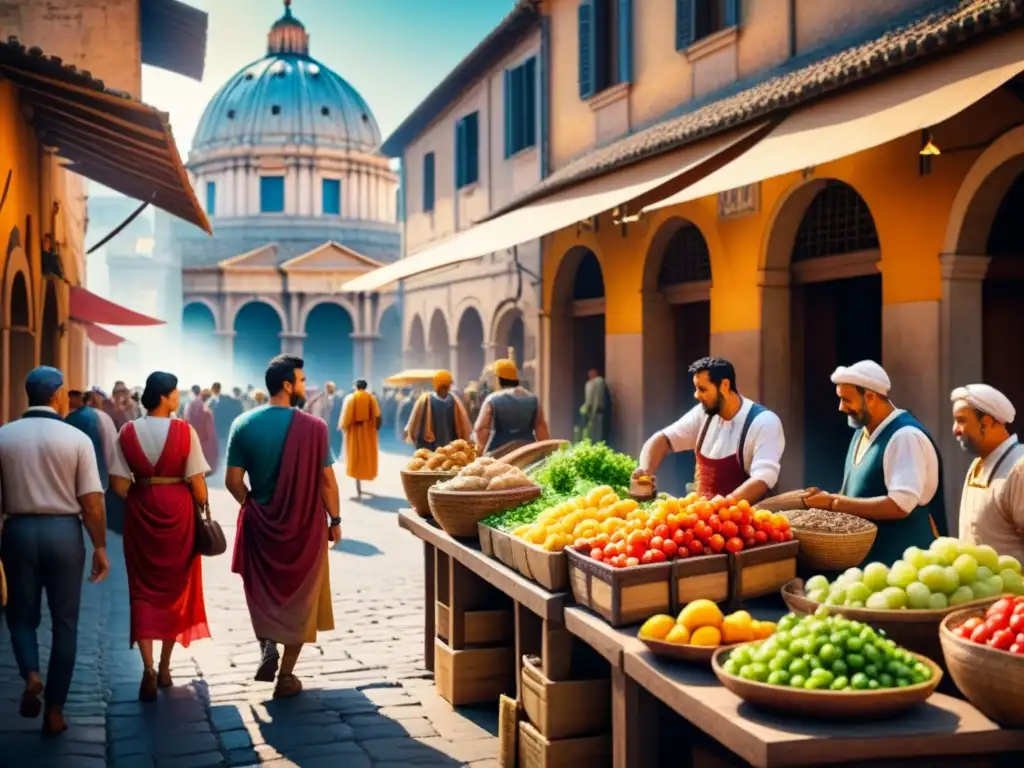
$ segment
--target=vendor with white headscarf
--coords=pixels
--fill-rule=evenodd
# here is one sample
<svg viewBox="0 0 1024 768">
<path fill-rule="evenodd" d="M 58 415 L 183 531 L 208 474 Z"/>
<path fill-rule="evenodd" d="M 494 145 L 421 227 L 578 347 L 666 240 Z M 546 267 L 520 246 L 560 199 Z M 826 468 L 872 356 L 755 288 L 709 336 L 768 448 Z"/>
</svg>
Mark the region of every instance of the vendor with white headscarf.
<svg viewBox="0 0 1024 768">
<path fill-rule="evenodd" d="M 953 433 L 962 449 L 976 456 L 968 471 L 962 493 L 959 516 L 959 538 L 967 543 L 991 545 L 1000 555 L 1010 555 L 1024 561 L 1024 464 L 1019 463 L 1024 456 L 1024 448 L 1007 427 L 1015 419 L 1015 408 L 1006 396 L 991 386 L 983 384 L 972 384 L 955 389 L 951 394 L 953 413 Z"/>
<path fill-rule="evenodd" d="M 839 398 L 839 410 L 847 416 L 850 425 L 855 431 L 846 460 L 843 485 L 839 495 L 813 490 L 803 501 L 808 508 L 830 509 L 856 515 L 873 521 L 878 527 L 878 535 L 864 562 L 880 561 L 890 566 L 910 546 L 926 548 L 937 535 L 945 535 L 946 525 L 939 454 L 933 440 L 927 431 L 910 413 L 895 407 L 889 398 L 890 380 L 883 368 L 874 361 L 864 360 L 850 366 L 837 368 L 831 378 Z"/>
</svg>

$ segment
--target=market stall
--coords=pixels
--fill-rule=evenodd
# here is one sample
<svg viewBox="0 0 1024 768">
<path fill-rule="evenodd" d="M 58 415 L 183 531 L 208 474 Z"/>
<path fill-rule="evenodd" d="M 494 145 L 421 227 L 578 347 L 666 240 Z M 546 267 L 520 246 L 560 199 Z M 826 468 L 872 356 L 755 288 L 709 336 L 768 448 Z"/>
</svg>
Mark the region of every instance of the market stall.
<svg viewBox="0 0 1024 768">
<path fill-rule="evenodd" d="M 937 541 L 933 551 L 908 550 L 902 561 L 856 567 L 873 541 L 873 531 L 839 517 L 769 512 L 721 499 L 631 498 L 627 489 L 635 463 L 600 446 L 579 445 L 510 455 L 511 465 L 485 457 L 440 475 L 416 508 L 401 512 L 398 524 L 424 541 L 426 665 L 434 671 L 439 693 L 455 706 L 504 700 L 501 762 L 534 768 L 579 765 L 649 766 L 676 763 L 706 766 L 877 765 L 1020 765 L 1024 754 L 1024 722 L 1014 721 L 1016 708 L 1024 714 L 1023 676 L 1015 687 L 989 674 L 986 654 L 998 653 L 1009 678 L 1024 674 L 1024 656 L 986 643 L 1002 622 L 1009 633 L 1017 603 L 1024 618 L 1024 598 L 996 599 L 1019 590 L 1020 563 L 949 539 Z M 950 685 L 955 695 L 935 691 L 955 678 L 974 703 Z M 452 515 L 453 496 L 476 494 L 458 502 L 469 514 Z M 956 646 L 958 662 L 942 649 Z"/>
</svg>

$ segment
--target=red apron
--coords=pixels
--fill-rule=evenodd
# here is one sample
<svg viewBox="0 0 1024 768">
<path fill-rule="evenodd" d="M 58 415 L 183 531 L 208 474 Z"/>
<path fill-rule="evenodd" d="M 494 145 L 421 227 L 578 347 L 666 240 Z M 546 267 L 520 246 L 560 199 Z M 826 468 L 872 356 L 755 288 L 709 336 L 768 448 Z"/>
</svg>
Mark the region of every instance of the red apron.
<svg viewBox="0 0 1024 768">
<path fill-rule="evenodd" d="M 744 461 L 744 447 L 747 434 L 754 419 L 765 410 L 760 404 L 754 403 L 751 408 L 743 425 L 736 453 L 719 459 L 709 459 L 702 454 L 702 446 L 713 417 L 707 417 L 704 423 L 695 448 L 696 467 L 695 480 L 698 491 L 702 497 L 710 499 L 716 496 L 728 497 L 749 478 Z"/>
</svg>

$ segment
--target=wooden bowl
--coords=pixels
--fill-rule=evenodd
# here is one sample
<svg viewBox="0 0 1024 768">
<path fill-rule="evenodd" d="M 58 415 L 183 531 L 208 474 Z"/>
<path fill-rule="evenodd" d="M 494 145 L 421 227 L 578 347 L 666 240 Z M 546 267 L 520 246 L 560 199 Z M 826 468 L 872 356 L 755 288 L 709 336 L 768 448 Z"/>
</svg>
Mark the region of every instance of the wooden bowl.
<svg viewBox="0 0 1024 768">
<path fill-rule="evenodd" d="M 676 644 L 649 638 L 638 635 L 638 639 L 642 641 L 652 653 L 659 656 L 692 663 L 710 663 L 716 652 L 721 649 L 732 649 L 741 644 L 734 644 L 715 646 L 701 646 L 689 644 Z"/>
<path fill-rule="evenodd" d="M 929 666 L 933 674 L 929 681 L 908 687 L 869 691 L 841 691 L 797 689 L 746 680 L 727 673 L 722 666 L 732 649 L 720 647 L 712 657 L 712 669 L 724 687 L 745 701 L 763 707 L 812 718 L 863 720 L 891 715 L 924 703 L 937 688 L 943 676 L 941 667 L 926 657 L 915 653 L 917 660 Z"/>
<path fill-rule="evenodd" d="M 810 615 L 823 605 L 830 614 L 840 614 L 850 619 L 863 622 L 878 630 L 883 630 L 885 634 L 899 645 L 931 659 L 942 659 L 942 649 L 939 639 L 939 625 L 946 616 L 961 609 L 991 603 L 989 598 L 944 609 L 910 609 L 882 610 L 825 605 L 811 600 L 805 595 L 803 579 L 794 579 L 782 588 L 781 595 L 792 612 L 799 615 Z"/>
<path fill-rule="evenodd" d="M 1017 728 L 1024 727 L 1024 655 L 1014 654 L 971 642 L 954 634 L 953 630 L 969 618 L 982 615 L 987 605 L 970 607 L 950 614 L 942 620 L 939 633 L 946 666 L 953 681 L 972 705 L 1001 726 Z M 986 602 L 990 604 L 1000 598 L 990 598 Z"/>
<path fill-rule="evenodd" d="M 871 522 L 869 529 L 853 533 L 829 533 L 792 527 L 794 538 L 800 541 L 798 561 L 802 568 L 817 571 L 841 571 L 861 564 L 870 550 L 876 538 L 878 530 L 876 525 Z"/>
<path fill-rule="evenodd" d="M 412 507 L 421 517 L 430 518 L 430 512 L 428 498 L 428 491 L 433 485 L 453 478 L 458 473 L 454 472 L 438 472 L 401 470 L 402 485 L 408 501 Z"/>
<path fill-rule="evenodd" d="M 530 485 L 522 488 L 504 490 L 468 492 L 452 491 L 440 491 L 434 487 L 430 487 L 427 494 L 430 512 L 441 528 L 451 536 L 463 538 L 477 538 L 479 534 L 477 524 L 485 518 L 498 512 L 518 506 L 538 498 L 542 492 L 540 486 Z"/>
</svg>

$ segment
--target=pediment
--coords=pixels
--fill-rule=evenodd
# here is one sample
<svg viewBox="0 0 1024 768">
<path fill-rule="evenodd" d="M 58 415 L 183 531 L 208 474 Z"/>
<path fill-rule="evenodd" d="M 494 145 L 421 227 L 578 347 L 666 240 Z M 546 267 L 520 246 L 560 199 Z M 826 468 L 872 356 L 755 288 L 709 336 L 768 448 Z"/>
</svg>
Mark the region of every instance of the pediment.
<svg viewBox="0 0 1024 768">
<path fill-rule="evenodd" d="M 281 269 L 285 271 L 331 271 L 364 272 L 379 268 L 383 264 L 335 241 L 330 241 L 306 253 L 293 258 L 281 264 Z"/>
<path fill-rule="evenodd" d="M 270 243 L 248 252 L 231 257 L 218 263 L 219 268 L 278 268 L 278 247 L 276 243 Z"/>
</svg>

